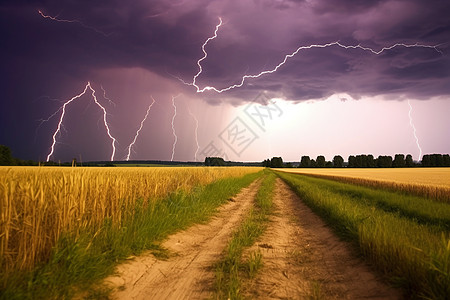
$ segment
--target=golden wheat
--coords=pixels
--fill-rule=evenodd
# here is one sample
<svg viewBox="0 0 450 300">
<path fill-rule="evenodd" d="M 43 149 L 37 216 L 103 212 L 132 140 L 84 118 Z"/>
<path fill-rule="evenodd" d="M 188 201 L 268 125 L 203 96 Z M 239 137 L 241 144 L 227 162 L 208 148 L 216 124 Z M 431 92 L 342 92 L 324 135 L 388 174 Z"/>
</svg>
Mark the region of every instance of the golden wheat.
<svg viewBox="0 0 450 300">
<path fill-rule="evenodd" d="M 180 190 L 190 191 L 195 186 L 207 184 L 222 178 L 236 177 L 255 172 L 261 168 L 230 167 L 226 168 L 202 167 L 122 168 L 69 168 L 47 167 L 0 167 L 0 266 L 4 272 L 11 270 L 30 269 L 41 259 L 48 256 L 52 248 L 56 243 L 62 232 L 70 232 L 74 234 L 85 228 L 97 228 L 108 217 L 115 225 L 132 212 L 136 205 L 136 201 L 142 201 L 144 205 L 149 205 L 175 191 Z"/>
<path fill-rule="evenodd" d="M 384 168 L 378 169 L 356 169 L 352 168 L 336 169 L 320 168 L 308 169 L 301 168 L 297 169 L 278 169 L 284 171 L 303 174 L 345 182 L 378 188 L 384 188 L 396 190 L 445 202 L 450 202 L 450 168 L 397 168 L 388 169 Z"/>
</svg>

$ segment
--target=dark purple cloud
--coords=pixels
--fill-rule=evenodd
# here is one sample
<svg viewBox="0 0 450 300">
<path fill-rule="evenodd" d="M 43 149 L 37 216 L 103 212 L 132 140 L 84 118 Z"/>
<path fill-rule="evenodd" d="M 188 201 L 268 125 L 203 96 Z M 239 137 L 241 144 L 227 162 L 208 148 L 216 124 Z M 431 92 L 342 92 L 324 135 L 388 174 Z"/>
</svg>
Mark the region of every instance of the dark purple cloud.
<svg viewBox="0 0 450 300">
<path fill-rule="evenodd" d="M 2 35 L 4 39 L 3 57 L 14 61 L 32 60 L 46 66 L 60 69 L 83 79 L 92 71 L 99 68 L 122 67 L 140 67 L 167 76 L 167 72 L 179 75 L 188 80 L 197 72 L 196 60 L 202 55 L 200 47 L 204 40 L 211 35 L 220 15 L 225 23 L 219 31 L 219 37 L 208 45 L 209 57 L 204 62 L 204 72 L 199 79 L 199 83 L 223 87 L 238 82 L 244 73 L 254 74 L 273 67 L 299 46 L 315 43 L 325 43 L 338 40 L 347 44 L 360 44 L 377 50 L 399 42 L 411 44 L 416 42 L 438 46 L 442 54 L 430 49 L 408 49 L 400 47 L 377 56 L 360 50 L 349 51 L 335 47 L 303 51 L 293 58 L 275 74 L 247 82 L 262 87 L 281 87 L 280 92 L 295 100 L 304 99 L 312 95 L 325 95 L 336 92 L 346 92 L 364 95 L 391 93 L 390 89 L 380 89 L 377 82 L 370 87 L 371 81 L 393 81 L 399 85 L 405 83 L 411 96 L 430 96 L 449 93 L 446 85 L 425 92 L 421 89 L 411 89 L 409 77 L 435 83 L 436 75 L 447 78 L 449 74 L 449 22 L 450 5 L 444 1 L 309 1 L 214 1 L 181 1 L 171 4 L 166 1 L 75 1 L 38 1 L 6 5 L 2 9 Z M 49 15 L 68 20 L 76 20 L 81 23 L 58 23 L 37 14 L 38 9 Z M 362 83 L 340 89 L 331 82 L 349 80 Z M 328 82 L 327 88 L 315 81 Z M 109 34 L 104 36 L 96 31 Z"/>
<path fill-rule="evenodd" d="M 2 67 L 0 88 L 3 92 L 0 110 L 1 124 L 0 143 L 17 144 L 17 134 L 23 134 L 23 139 L 30 140 L 26 133 L 35 131 L 36 120 L 54 110 L 55 104 L 37 99 L 43 95 L 75 95 L 87 80 L 103 81 L 97 75 L 111 69 L 141 68 L 166 79 L 176 81 L 170 74 L 177 75 L 189 82 L 197 71 L 196 61 L 202 56 L 201 45 L 213 32 L 220 16 L 225 20 L 218 37 L 207 46 L 208 57 L 203 63 L 204 71 L 197 81 L 200 86 L 210 85 L 222 88 L 239 82 L 243 74 L 255 74 L 274 67 L 288 54 L 299 46 L 337 41 L 350 45 L 360 44 L 377 50 L 396 43 L 438 45 L 440 53 L 432 49 L 399 47 L 377 55 L 356 49 L 346 50 L 335 46 L 323 49 L 304 50 L 287 62 L 278 72 L 247 81 L 243 87 L 220 95 L 208 92 L 199 96 L 212 103 L 232 97 L 235 102 L 251 100 L 261 89 L 290 100 L 320 99 L 336 93 L 346 93 L 356 98 L 367 96 L 384 95 L 422 99 L 450 94 L 450 5 L 448 1 L 393 1 L 321 0 L 287 1 L 236 1 L 181 0 L 177 1 L 87 1 L 27 1 L 7 0 L 0 3 L 0 27 Z M 13 146 L 18 156 L 31 157 L 30 144 L 21 144 L 27 146 Z M 52 21 L 39 15 L 38 10 L 48 15 L 67 20 L 78 20 L 74 23 Z M 194 93 L 194 89 L 179 85 L 179 89 L 186 93 Z"/>
</svg>

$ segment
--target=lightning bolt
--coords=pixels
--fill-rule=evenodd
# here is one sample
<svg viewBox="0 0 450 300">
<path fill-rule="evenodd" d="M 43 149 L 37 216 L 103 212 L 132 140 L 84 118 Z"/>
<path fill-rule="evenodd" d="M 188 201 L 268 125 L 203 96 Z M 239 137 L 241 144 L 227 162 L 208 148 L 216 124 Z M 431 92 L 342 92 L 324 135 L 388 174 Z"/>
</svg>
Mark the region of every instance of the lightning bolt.
<svg viewBox="0 0 450 300">
<path fill-rule="evenodd" d="M 199 124 L 198 120 L 194 114 L 191 111 L 188 106 L 188 111 L 190 115 L 194 120 L 196 125 L 195 128 L 195 139 L 197 148 L 195 153 L 194 156 L 194 160 L 197 161 L 197 155 L 200 148 L 198 140 L 198 130 Z"/>
<path fill-rule="evenodd" d="M 217 33 L 222 24 L 222 20 L 219 16 L 219 22 L 214 31 L 214 35 L 208 38 L 202 45 L 202 49 L 204 56 L 197 61 L 199 71 L 193 77 L 192 83 L 188 83 L 181 79 L 179 79 L 183 84 L 194 86 L 197 93 L 202 93 L 206 91 L 213 91 L 220 93 L 228 91 L 232 89 L 242 87 L 247 79 L 253 79 L 258 78 L 264 75 L 274 73 L 290 59 L 303 50 L 317 48 L 326 48 L 336 46 L 346 49 L 358 49 L 370 52 L 373 54 L 378 55 L 384 52 L 392 49 L 398 47 L 413 48 L 411 47 L 422 48 L 430 48 L 436 50 L 438 53 L 443 54 L 437 47 L 440 45 L 426 45 L 417 43 L 413 44 L 396 43 L 396 44 L 383 48 L 377 51 L 371 48 L 359 45 L 345 45 L 337 41 L 324 44 L 314 44 L 306 46 L 300 46 L 292 53 L 285 55 L 284 59 L 272 69 L 263 71 L 257 74 L 251 75 L 245 75 L 241 78 L 240 83 L 229 86 L 221 89 L 211 86 L 206 86 L 202 88 L 199 87 L 196 82 L 197 79 L 203 71 L 201 64 L 202 61 L 207 58 L 207 53 L 205 49 L 206 45 L 213 39 L 217 38 Z"/>
<path fill-rule="evenodd" d="M 44 123 L 49 121 L 61 111 L 62 107 L 60 107 L 60 108 L 48 117 L 49 118 L 43 119 L 39 119 L 39 124 L 36 129 L 36 134 L 38 130 Z"/>
<path fill-rule="evenodd" d="M 127 158 L 126 156 L 126 161 L 129 161 L 131 153 L 132 148 L 134 145 L 139 135 L 139 134 L 143 127 L 143 125 L 147 118 L 152 107 L 156 101 L 155 100 L 151 95 L 152 100 L 153 100 L 151 104 L 149 105 L 144 118 L 141 122 L 140 125 L 139 129 L 137 130 L 134 138 L 131 144 L 127 147 L 128 151 Z"/>
<path fill-rule="evenodd" d="M 172 105 L 174 109 L 174 113 L 172 119 L 171 126 L 172 124 L 172 130 L 174 138 L 174 140 L 172 148 L 172 152 L 171 161 L 173 161 L 175 152 L 175 150 L 178 138 L 176 134 L 174 123 L 177 113 L 177 108 L 174 100 L 182 94 L 180 94 L 176 96 L 172 96 Z"/>
<path fill-rule="evenodd" d="M 410 100 L 408 100 L 409 110 L 408 114 L 410 123 L 410 125 L 413 129 L 413 134 L 415 138 L 417 146 L 419 150 L 419 160 L 421 159 L 422 155 L 422 150 L 420 146 L 419 140 L 416 133 L 416 129 L 413 123 L 413 120 L 411 115 L 412 109 L 413 109 L 411 105 Z"/>
<path fill-rule="evenodd" d="M 59 19 L 58 16 L 56 16 L 54 17 L 49 15 L 45 15 L 41 10 L 38 10 L 38 13 L 44 18 L 59 22 L 70 23 L 76 23 L 87 29 L 93 30 L 94 31 L 105 36 L 106 37 L 110 36 L 113 33 L 108 33 L 108 34 L 102 31 L 95 28 L 96 27 L 89 26 L 78 20 L 74 19 L 75 20 Z"/>
<path fill-rule="evenodd" d="M 53 141 L 50 152 L 47 157 L 47 163 L 53 154 L 56 143 L 56 138 L 61 129 L 63 121 L 66 111 L 66 106 L 87 93 L 88 89 L 92 92 L 91 94 L 95 103 L 98 105 L 103 112 L 103 119 L 107 134 L 111 140 L 112 148 L 111 160 L 113 162 L 116 149 L 115 147 L 116 139 L 111 135 L 109 126 L 107 122 L 107 113 L 105 108 L 98 102 L 95 94 L 95 90 L 94 90 L 91 85 L 89 81 L 84 88 L 83 92 L 71 98 L 70 100 L 66 101 L 60 109 L 62 112 L 58 123 L 57 128 L 52 137 Z M 52 115 L 53 117 L 56 113 Z"/>
<path fill-rule="evenodd" d="M 198 85 L 196 84 L 196 80 L 198 76 L 202 73 L 203 70 L 201 64 L 202 61 L 207 58 L 207 53 L 205 49 L 206 46 L 209 42 L 210 41 L 216 38 L 217 38 L 217 33 L 219 29 L 222 24 L 222 20 L 219 16 L 219 24 L 217 25 L 216 26 L 213 36 L 208 38 L 203 44 L 202 46 L 202 50 L 204 54 L 204 56 L 197 61 L 197 66 L 198 64 L 199 69 L 198 73 L 193 77 L 192 85 L 196 87 L 198 93 L 200 91 Z"/>
<path fill-rule="evenodd" d="M 105 108 L 98 102 L 96 97 L 95 95 L 95 91 L 91 86 L 89 81 L 88 84 L 88 85 L 90 89 L 92 92 L 92 96 L 94 100 L 95 103 L 102 109 L 103 113 L 103 119 L 105 127 L 107 131 L 107 133 L 112 142 L 112 152 L 111 159 L 109 159 L 113 162 L 116 149 L 115 147 L 116 139 L 111 135 L 109 126 L 107 122 L 107 113 Z"/>
<path fill-rule="evenodd" d="M 106 96 L 106 92 L 102 85 L 101 84 L 101 88 L 103 92 L 103 96 L 105 100 L 109 100 L 107 101 L 115 107 L 116 106 L 115 102 L 111 100 L 111 99 Z"/>
</svg>

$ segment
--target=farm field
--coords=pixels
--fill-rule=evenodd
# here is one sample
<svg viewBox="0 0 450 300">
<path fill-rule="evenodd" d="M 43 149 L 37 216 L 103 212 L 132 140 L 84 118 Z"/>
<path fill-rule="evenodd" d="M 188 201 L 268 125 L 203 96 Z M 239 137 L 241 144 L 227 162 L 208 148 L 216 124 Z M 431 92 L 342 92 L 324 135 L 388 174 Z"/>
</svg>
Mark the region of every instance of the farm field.
<svg viewBox="0 0 450 300">
<path fill-rule="evenodd" d="M 450 204 L 440 200 L 392 190 L 394 186 L 365 186 L 357 182 L 344 182 L 338 177 L 320 178 L 313 176 L 248 167 L 78 168 L 6 168 L 0 168 L 1 226 L 0 236 L 1 256 L 0 299 L 58 299 L 62 298 L 119 299 L 203 298 L 232 299 L 250 298 L 329 299 L 381 298 L 398 299 L 403 297 L 444 298 L 450 291 Z"/>
<path fill-rule="evenodd" d="M 434 200 L 377 188 L 373 188 L 305 175 L 286 172 L 278 172 L 279 176 L 291 187 L 302 200 L 344 239 L 352 241 L 357 245 L 360 252 L 391 280 L 404 289 L 409 297 L 422 297 L 430 299 L 444 299 L 450 292 L 450 205 Z"/>
<path fill-rule="evenodd" d="M 106 280 L 113 289 L 112 299 L 149 299 L 174 299 L 315 299 L 322 298 L 343 299 L 378 298 L 399 299 L 402 293 L 379 280 L 361 259 L 354 255 L 346 243 L 339 240 L 311 210 L 291 191 L 289 187 L 272 173 L 266 172 L 265 176 L 244 189 L 229 202 L 219 209 L 219 213 L 207 224 L 196 225 L 169 237 L 163 244 L 175 255 L 166 260 L 159 260 L 151 255 L 144 255 L 118 267 L 117 274 Z"/>
<path fill-rule="evenodd" d="M 445 202 L 450 202 L 450 168 L 370 168 L 366 169 L 352 168 L 310 168 L 296 168 L 294 169 L 277 169 L 280 171 L 307 175 L 324 178 L 371 187 L 385 189 L 402 192 Z"/>
<path fill-rule="evenodd" d="M 37 282 L 27 282 L 31 287 L 50 292 L 53 287 L 57 295 L 60 291 L 42 275 L 38 275 L 32 271 L 42 263 L 48 263 L 48 268 L 58 269 L 63 264 L 61 272 L 66 272 L 68 279 L 73 280 L 70 276 L 79 276 L 83 268 L 92 264 L 89 252 L 99 252 L 93 257 L 109 251 L 107 259 L 117 260 L 122 258 L 131 252 L 138 252 L 153 247 L 153 241 L 160 239 L 169 233 L 188 225 L 203 220 L 213 213 L 215 208 L 256 178 L 261 168 L 244 168 L 240 167 L 218 168 L 202 167 L 198 168 L 176 167 L 152 168 L 80 168 L 36 167 L 0 167 L 0 209 L 1 213 L 0 228 L 0 290 L 7 289 L 13 292 L 21 287 L 13 287 L 14 284 L 23 284 L 24 278 L 14 279 L 19 274 L 38 279 Z M 74 268 L 76 274 L 67 274 L 66 267 Z M 29 293 L 35 294 L 39 292 L 28 289 Z M 79 256 L 79 263 L 72 256 Z M 101 263 L 103 256 L 96 261 Z M 44 269 L 37 272 L 49 272 Z M 27 297 L 31 294 L 26 294 L 21 297 Z M 62 284 L 54 281 L 54 285 Z M 43 280 L 46 284 L 38 281 Z"/>
<path fill-rule="evenodd" d="M 324 175 L 340 177 L 345 177 L 358 178 L 378 181 L 393 182 L 401 184 L 408 184 L 425 185 L 439 187 L 450 188 L 450 168 L 370 168 L 366 169 L 358 168 L 297 168 L 293 169 L 279 169 L 280 171 L 284 171 L 303 174 Z"/>
</svg>

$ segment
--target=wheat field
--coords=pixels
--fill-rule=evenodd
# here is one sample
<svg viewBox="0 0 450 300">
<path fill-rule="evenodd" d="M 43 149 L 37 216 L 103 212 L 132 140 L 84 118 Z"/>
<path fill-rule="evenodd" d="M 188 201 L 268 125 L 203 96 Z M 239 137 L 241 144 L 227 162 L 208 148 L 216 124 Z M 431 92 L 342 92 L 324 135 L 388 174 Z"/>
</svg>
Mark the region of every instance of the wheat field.
<svg viewBox="0 0 450 300">
<path fill-rule="evenodd" d="M 198 186 L 204 185 L 223 178 L 237 177 L 260 170 L 262 168 L 226 167 L 177 167 L 143 168 L 104 168 L 100 167 L 90 168 L 34 167 L 0 167 L 0 266 L 3 272 L 32 269 L 39 261 L 48 256 L 62 233 L 67 232 L 74 234 L 88 228 L 95 230 L 107 219 L 114 224 L 118 224 L 135 209 L 138 200 L 142 206 L 148 206 L 176 191 L 189 191 Z"/>
<path fill-rule="evenodd" d="M 336 180 L 344 182 L 359 184 L 366 186 L 378 188 L 384 188 L 401 191 L 433 199 L 444 202 L 450 202 L 450 168 L 357 168 L 298 168 L 294 169 L 277 169 L 280 171 L 303 174 Z"/>
<path fill-rule="evenodd" d="M 357 178 L 372 180 L 394 182 L 402 184 L 409 184 L 428 185 L 438 187 L 445 187 L 450 188 L 450 168 L 391 168 L 387 169 L 385 168 L 373 168 L 369 169 L 363 168 L 360 169 L 356 168 L 300 168 L 296 169 L 290 169 L 289 171 L 299 173 L 350 177 Z"/>
</svg>

